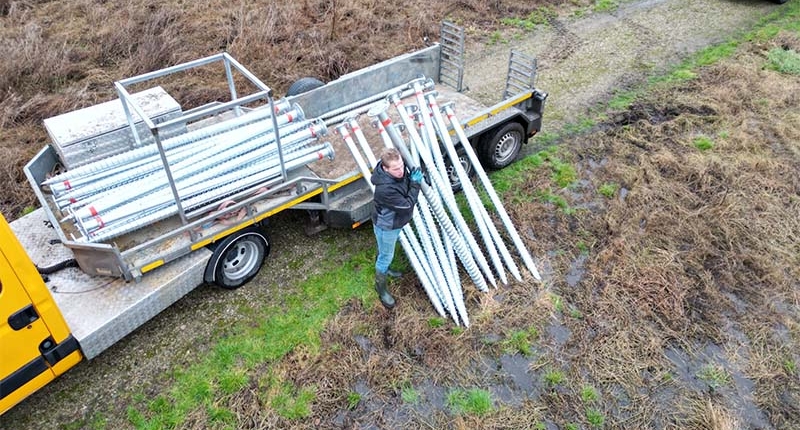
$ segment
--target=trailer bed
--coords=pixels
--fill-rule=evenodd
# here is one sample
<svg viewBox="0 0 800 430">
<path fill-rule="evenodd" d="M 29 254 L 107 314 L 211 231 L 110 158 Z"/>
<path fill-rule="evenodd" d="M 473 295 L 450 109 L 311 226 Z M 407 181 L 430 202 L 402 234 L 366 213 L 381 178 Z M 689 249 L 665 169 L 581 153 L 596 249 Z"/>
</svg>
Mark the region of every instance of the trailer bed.
<svg viewBox="0 0 800 430">
<path fill-rule="evenodd" d="M 155 270 L 138 282 L 127 282 L 119 278 L 87 275 L 76 267 L 71 267 L 46 275 L 46 284 L 74 337 L 78 341 L 85 356 L 91 359 L 202 283 L 203 271 L 212 253 L 206 249 L 200 249 Z M 72 258 L 72 252 L 62 244 L 57 243 L 58 237 L 54 229 L 48 226 L 49 220 L 41 208 L 10 223 L 12 230 L 28 253 L 32 261 L 39 267 L 47 267 Z"/>
</svg>

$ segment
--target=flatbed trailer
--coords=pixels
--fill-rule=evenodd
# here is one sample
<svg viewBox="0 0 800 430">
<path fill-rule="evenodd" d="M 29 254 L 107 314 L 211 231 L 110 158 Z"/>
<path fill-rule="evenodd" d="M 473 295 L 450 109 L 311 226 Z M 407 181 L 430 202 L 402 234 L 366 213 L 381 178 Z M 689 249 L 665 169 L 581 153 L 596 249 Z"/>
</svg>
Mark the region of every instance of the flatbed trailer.
<svg viewBox="0 0 800 430">
<path fill-rule="evenodd" d="M 487 108 L 460 92 L 463 73 L 463 31 L 445 23 L 441 43 L 391 59 L 283 99 L 279 102 L 300 106 L 306 118 L 321 118 L 327 126 L 335 160 L 319 160 L 289 171 L 280 159 L 280 177 L 253 188 L 266 189 L 255 195 L 251 187 L 227 198 L 230 205 L 192 217 L 179 207 L 177 214 L 100 243 L 83 240 L 40 185 L 59 167 L 78 168 L 85 157 L 94 162 L 119 151 L 119 143 L 130 148 L 156 144 L 164 161 L 161 137 L 191 132 L 254 109 L 248 105 L 260 99 L 259 109 L 276 109 L 271 90 L 225 53 L 115 83 L 120 96 L 112 110 L 122 108 L 129 129 L 114 135 L 110 145 L 95 133 L 77 144 L 45 146 L 24 169 L 43 207 L 9 223 L 0 216 L 0 325 L 0 414 L 85 358 L 90 360 L 204 282 L 215 283 L 224 288 L 237 288 L 255 276 L 269 252 L 269 240 L 264 227 L 269 217 L 286 209 L 308 211 L 311 231 L 328 226 L 355 228 L 370 218 L 372 194 L 340 137 L 330 132 L 332 126 L 414 80 L 431 79 L 442 103 L 452 102 L 470 141 L 489 168 L 501 168 L 513 161 L 523 143 L 540 129 L 546 94 L 534 87 L 535 60 L 512 51 L 504 100 Z M 212 103 L 183 112 L 174 109 L 168 95 L 156 105 L 161 116 L 157 125 L 126 86 L 217 62 L 224 64 L 232 101 Z M 84 111 L 70 117 L 46 121 L 51 137 L 76 132 L 57 127 L 75 127 L 76 118 L 87 118 Z M 256 95 L 238 97 L 231 70 L 238 70 L 260 90 Z M 382 147 L 365 114 L 357 117 L 376 152 Z M 176 186 L 168 173 L 174 194 Z"/>
</svg>

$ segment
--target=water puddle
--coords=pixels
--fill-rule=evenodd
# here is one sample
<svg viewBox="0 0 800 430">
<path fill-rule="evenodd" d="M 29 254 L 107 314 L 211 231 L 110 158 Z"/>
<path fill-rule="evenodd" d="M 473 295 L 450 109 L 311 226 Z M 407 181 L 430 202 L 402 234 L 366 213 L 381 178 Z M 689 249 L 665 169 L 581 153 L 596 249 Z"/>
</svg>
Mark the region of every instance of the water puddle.
<svg viewBox="0 0 800 430">
<path fill-rule="evenodd" d="M 571 262 L 568 272 L 565 276 L 565 280 L 568 286 L 575 287 L 582 279 L 585 274 L 586 270 L 584 266 L 588 256 L 584 254 L 580 254 L 576 259 Z"/>
</svg>

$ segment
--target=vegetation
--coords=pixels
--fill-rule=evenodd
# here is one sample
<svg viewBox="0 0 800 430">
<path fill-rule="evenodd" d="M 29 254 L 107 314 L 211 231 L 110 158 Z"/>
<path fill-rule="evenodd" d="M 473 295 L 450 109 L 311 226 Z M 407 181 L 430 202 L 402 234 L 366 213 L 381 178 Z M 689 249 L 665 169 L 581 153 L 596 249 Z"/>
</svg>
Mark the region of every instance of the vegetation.
<svg viewBox="0 0 800 430">
<path fill-rule="evenodd" d="M 800 52 L 799 7 L 795 0 L 750 35 L 710 49 L 638 89 L 620 94 L 593 119 L 580 122 L 566 132 L 538 136 L 548 147 L 493 175 L 514 219 L 525 227 L 527 246 L 549 268 L 545 281 L 512 283 L 486 294 L 467 292 L 473 325 L 455 334 L 446 320 L 436 317 L 411 276 L 392 284 L 401 304 L 390 314 L 381 308 L 371 288 L 371 233 L 362 229 L 322 240 L 320 255 L 308 256 L 316 270 L 297 256 L 293 266 L 303 276 L 290 283 L 271 283 L 291 261 L 278 260 L 254 281 L 263 301 L 225 308 L 240 317 L 236 323 L 181 349 L 191 351 L 139 381 L 125 381 L 128 388 L 99 399 L 83 395 L 81 383 L 68 379 L 1 418 L 22 428 L 241 428 L 250 425 L 274 428 L 329 428 L 341 416 L 345 426 L 371 420 L 408 428 L 503 428 L 546 427 L 545 422 L 565 428 L 743 428 L 765 424 L 777 429 L 791 429 L 800 421 L 799 330 L 796 295 L 800 264 L 797 179 L 800 175 L 800 119 L 797 115 L 798 78 L 770 52 Z M 223 39 L 207 33 L 209 16 L 188 4 L 185 21 L 169 1 L 151 9 L 135 3 L 91 3 L 86 13 L 43 30 L 44 16 L 62 17 L 63 3 L 15 3 L 3 11 L 4 58 L 1 103 L 4 170 L 20 184 L 17 166 L 45 141 L 39 124 L 44 117 L 111 97 L 108 80 L 219 50 L 220 44 L 282 88 L 317 65 L 331 77 L 376 59 L 361 48 L 362 36 L 346 34 L 325 3 L 302 3 L 294 13 L 213 5 L 227 12 L 213 15 L 228 31 Z M 404 32 L 436 33 L 431 19 L 408 29 L 384 21 L 366 24 L 364 32 L 387 31 L 400 41 Z M 310 49 L 288 57 L 287 23 L 294 19 Z M 41 401 L 63 396 L 74 408 L 59 415 L 37 415 Z M 195 76 L 184 96 L 188 102 L 217 91 L 203 86 L 203 76 Z M 3 212 L 16 214 L 32 200 L 21 190 L 4 203 Z M 506 403 L 492 391 L 501 376 L 521 402 Z M 225 296 L 200 291 L 206 301 L 237 305 L 235 293 Z M 498 349 L 520 352 L 523 364 L 495 357 Z M 582 281 L 569 286 L 564 278 L 574 268 L 581 261 Z M 338 17 L 360 13 L 340 1 Z M 96 366 L 114 367 L 114 357 L 101 357 Z M 530 11 L 517 4 L 512 16 L 528 16 Z M 124 24 L 97 18 L 126 15 Z M 395 411 L 407 412 L 402 423 L 392 421 Z M 490 6 L 470 2 L 477 15 Z M 385 11 L 365 8 L 371 19 Z M 188 309 L 181 316 L 191 319 L 199 309 Z M 142 341 L 124 351 L 151 347 Z M 327 55 L 313 51 L 325 42 Z M 749 386 L 753 397 L 738 395 Z M 54 43 L 57 34 L 70 43 Z M 367 411 L 373 401 L 384 406 Z"/>
</svg>

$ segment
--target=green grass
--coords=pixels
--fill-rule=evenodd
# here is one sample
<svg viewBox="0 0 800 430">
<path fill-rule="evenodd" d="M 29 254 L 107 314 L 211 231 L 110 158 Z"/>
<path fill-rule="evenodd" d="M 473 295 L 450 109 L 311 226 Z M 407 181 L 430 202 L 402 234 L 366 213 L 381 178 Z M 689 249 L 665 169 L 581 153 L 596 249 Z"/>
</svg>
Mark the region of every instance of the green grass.
<svg viewBox="0 0 800 430">
<path fill-rule="evenodd" d="M 556 17 L 557 15 L 554 9 L 550 7 L 539 7 L 530 13 L 527 17 L 523 18 L 511 17 L 513 18 L 504 18 L 499 21 L 505 25 L 523 29 L 523 30 L 530 31 L 534 30 L 539 26 L 544 26 L 549 24 L 550 20 Z"/>
<path fill-rule="evenodd" d="M 264 403 L 269 405 L 282 417 L 289 420 L 296 420 L 309 417 L 311 414 L 311 410 L 310 406 L 316 397 L 316 386 L 299 387 L 272 374 L 268 374 L 259 381 L 259 399 Z"/>
<path fill-rule="evenodd" d="M 731 378 L 727 371 L 722 367 L 718 365 L 706 365 L 697 372 L 696 376 L 703 381 L 713 390 L 729 384 L 731 379 Z"/>
<path fill-rule="evenodd" d="M 596 401 L 599 399 L 599 395 L 596 389 L 593 386 L 587 385 L 582 387 L 580 395 L 583 402 L 586 403 L 591 403 Z"/>
<path fill-rule="evenodd" d="M 796 75 L 800 75 L 800 54 L 793 50 L 788 50 L 781 48 L 773 48 L 768 52 L 767 61 L 768 61 L 767 68 L 786 74 Z"/>
<path fill-rule="evenodd" d="M 355 409 L 361 401 L 362 397 L 359 393 L 355 392 L 350 392 L 347 396 L 347 408 L 351 410 Z"/>
<path fill-rule="evenodd" d="M 797 374 L 798 370 L 796 362 L 792 359 L 791 358 L 783 361 L 783 368 L 786 373 L 790 376 Z"/>
<path fill-rule="evenodd" d="M 233 393 L 249 383 L 247 375 L 258 365 L 279 359 L 293 349 L 301 345 L 313 351 L 319 346 L 319 335 L 327 320 L 337 312 L 345 301 L 356 298 L 365 303 L 372 294 L 372 289 L 363 287 L 371 283 L 373 250 L 369 249 L 355 255 L 343 265 L 335 258 L 321 260 L 320 275 L 310 278 L 292 290 L 287 290 L 282 306 L 266 306 L 254 315 L 252 321 L 260 321 L 257 325 L 244 325 L 235 333 L 220 340 L 207 355 L 200 357 L 196 364 L 174 373 L 175 384 L 164 397 L 157 397 L 156 403 L 133 405 L 128 412 L 128 419 L 133 426 L 140 429 L 178 427 L 189 412 L 200 407 L 209 407 L 216 398 Z M 298 387 L 268 379 L 259 383 L 266 403 L 280 415 L 288 419 L 296 419 L 308 416 L 315 391 L 315 387 Z"/>
<path fill-rule="evenodd" d="M 596 0 L 594 5 L 593 10 L 597 12 L 606 12 L 614 10 L 618 7 L 618 3 L 613 0 Z"/>
<path fill-rule="evenodd" d="M 413 404 L 417 404 L 421 400 L 421 396 L 420 392 L 416 389 L 410 386 L 406 386 L 401 389 L 401 399 L 406 403 Z"/>
<path fill-rule="evenodd" d="M 598 193 L 609 199 L 613 198 L 616 194 L 619 188 L 619 185 L 614 183 L 603 183 L 598 189 Z"/>
<path fill-rule="evenodd" d="M 519 353 L 525 356 L 531 356 L 533 352 L 532 347 L 533 341 L 537 339 L 539 335 L 538 330 L 534 327 L 530 327 L 529 329 L 514 331 L 505 339 L 501 343 L 504 353 L 509 354 L 514 354 Z"/>
<path fill-rule="evenodd" d="M 558 312 L 563 312 L 564 307 L 563 300 L 560 296 L 551 293 L 550 297 L 552 304 L 553 302 L 554 309 Z"/>
<path fill-rule="evenodd" d="M 494 408 L 490 393 L 486 390 L 474 388 L 469 390 L 457 389 L 450 391 L 447 395 L 447 404 L 453 413 L 458 414 L 465 414 L 481 416 L 485 415 L 495 409 Z"/>
<path fill-rule="evenodd" d="M 555 158 L 550 160 L 551 167 L 553 171 L 551 178 L 560 188 L 565 188 L 574 184 L 577 180 L 577 173 L 575 169 L 571 164 L 562 161 L 559 159 Z"/>
<path fill-rule="evenodd" d="M 445 318 L 439 317 L 432 317 L 434 318 L 429 318 L 427 322 L 429 327 L 432 328 L 438 328 L 443 326 L 446 322 Z"/>
<path fill-rule="evenodd" d="M 712 139 L 706 136 L 699 136 L 694 138 L 692 143 L 694 147 L 701 151 L 706 151 L 711 149 L 714 147 L 714 143 Z"/>
<path fill-rule="evenodd" d="M 499 31 L 495 31 L 489 35 L 489 38 L 488 43 L 491 47 L 491 45 L 503 44 L 507 44 L 510 42 L 506 39 L 505 39 Z"/>
<path fill-rule="evenodd" d="M 595 428 L 599 428 L 603 426 L 605 419 L 604 415 L 599 410 L 592 408 L 586 409 L 586 418 L 590 425 Z"/>
<path fill-rule="evenodd" d="M 574 423 L 567 423 L 565 426 L 565 430 L 579 430 L 580 428 L 578 424 Z"/>
<path fill-rule="evenodd" d="M 545 383 L 550 387 L 553 387 L 560 384 L 564 382 L 565 376 L 563 372 L 556 370 L 550 369 L 545 373 L 544 378 Z"/>
<path fill-rule="evenodd" d="M 612 99 L 607 103 L 607 108 L 614 110 L 628 110 L 631 106 L 638 96 L 638 92 L 634 91 L 621 91 L 616 93 Z"/>
</svg>

